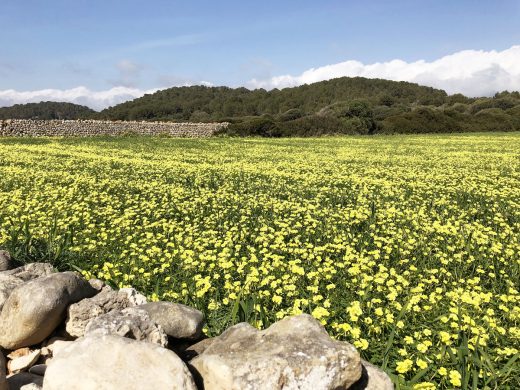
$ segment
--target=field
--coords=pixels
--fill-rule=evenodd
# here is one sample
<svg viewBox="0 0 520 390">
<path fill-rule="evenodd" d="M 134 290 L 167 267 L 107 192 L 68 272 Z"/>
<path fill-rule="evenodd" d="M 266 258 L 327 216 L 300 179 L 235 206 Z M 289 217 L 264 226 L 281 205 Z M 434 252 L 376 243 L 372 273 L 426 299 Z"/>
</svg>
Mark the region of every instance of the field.
<svg viewBox="0 0 520 390">
<path fill-rule="evenodd" d="M 520 388 L 520 133 L 467 135 L 368 137 L 275 140 L 253 139 L 213 139 L 185 140 L 162 138 L 0 139 L 0 245 L 24 261 L 46 260 L 61 269 L 80 269 L 87 277 L 97 277 L 117 286 L 134 286 L 152 298 L 190 304 L 206 312 L 208 335 L 217 334 L 234 322 L 247 321 L 261 328 L 285 316 L 307 311 L 320 320 L 334 337 L 354 343 L 366 359 L 385 368 L 400 389 L 413 388 Z"/>
</svg>

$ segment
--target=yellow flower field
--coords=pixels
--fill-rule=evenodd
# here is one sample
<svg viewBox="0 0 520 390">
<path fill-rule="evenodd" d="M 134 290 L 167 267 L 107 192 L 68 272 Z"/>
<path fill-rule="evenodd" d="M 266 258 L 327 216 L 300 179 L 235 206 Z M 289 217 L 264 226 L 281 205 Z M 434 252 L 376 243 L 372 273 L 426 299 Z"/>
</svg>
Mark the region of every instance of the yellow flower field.
<svg viewBox="0 0 520 390">
<path fill-rule="evenodd" d="M 61 269 L 76 269 L 120 287 L 130 285 L 146 293 L 150 298 L 187 303 L 206 312 L 208 335 L 217 334 L 232 323 L 247 321 L 262 328 L 284 316 L 306 312 L 320 320 L 334 337 L 352 342 L 367 359 L 384 368 L 400 389 L 469 388 L 520 389 L 520 133 L 505 134 L 449 135 L 299 139 L 213 139 L 185 140 L 162 138 L 0 139 L 0 245 L 24 261 L 46 260 Z"/>
</svg>

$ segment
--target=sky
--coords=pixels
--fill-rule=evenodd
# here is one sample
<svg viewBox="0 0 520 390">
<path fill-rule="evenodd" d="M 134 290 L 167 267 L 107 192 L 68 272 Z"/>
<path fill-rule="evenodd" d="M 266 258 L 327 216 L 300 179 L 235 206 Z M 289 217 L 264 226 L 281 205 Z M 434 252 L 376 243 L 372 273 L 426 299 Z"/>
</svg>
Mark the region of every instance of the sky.
<svg viewBox="0 0 520 390">
<path fill-rule="evenodd" d="M 502 90 L 520 90 L 520 0 L 398 0 L 348 1 L 266 0 L 259 2 L 231 0 L 210 1 L 118 0 L 0 0 L 0 106 L 39 101 L 67 101 L 87 105 L 97 110 L 167 87 L 196 84 L 269 89 L 293 86 L 344 76 L 357 76 L 409 81 L 444 89 L 449 93 L 463 93 L 470 96 L 488 96 Z"/>
</svg>

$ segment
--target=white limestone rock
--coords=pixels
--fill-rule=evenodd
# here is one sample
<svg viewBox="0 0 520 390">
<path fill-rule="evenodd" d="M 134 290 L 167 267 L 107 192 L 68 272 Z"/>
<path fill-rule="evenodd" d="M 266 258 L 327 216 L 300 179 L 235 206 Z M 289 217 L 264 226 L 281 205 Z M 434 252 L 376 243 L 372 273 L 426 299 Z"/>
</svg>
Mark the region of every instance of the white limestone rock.
<svg viewBox="0 0 520 390">
<path fill-rule="evenodd" d="M 198 356 L 190 361 L 190 365 L 198 372 L 205 390 L 257 390 L 299 389 L 318 390 L 347 389 L 361 377 L 361 365 L 359 353 L 352 345 L 331 339 L 321 324 L 309 315 L 300 315 L 285 318 L 262 332 L 244 323 L 231 327 L 218 337 Z"/>
<path fill-rule="evenodd" d="M 140 309 L 145 310 L 153 321 L 160 325 L 168 336 L 178 339 L 187 339 L 196 340 L 200 338 L 202 334 L 202 330 L 204 322 L 204 317 L 203 313 L 196 309 L 180 304 L 168 302 L 151 302 L 137 307 Z"/>
<path fill-rule="evenodd" d="M 112 335 L 94 336 L 81 338 L 62 350 L 50 361 L 45 374 L 43 386 L 43 390 L 59 390 L 68 389 L 83 390 L 100 389 L 109 390 L 113 389 L 138 390 L 146 389 L 163 390 L 170 389 L 187 390 L 196 390 L 193 379 L 188 369 L 181 359 L 172 352 L 155 344 L 137 341 Z"/>
<path fill-rule="evenodd" d="M 85 336 L 100 335 L 116 335 L 140 341 L 144 341 L 157 344 L 164 347 L 168 342 L 167 336 L 160 326 L 151 320 L 146 311 L 133 307 L 120 310 L 115 310 L 91 320 L 86 327 L 85 332 Z"/>
</svg>

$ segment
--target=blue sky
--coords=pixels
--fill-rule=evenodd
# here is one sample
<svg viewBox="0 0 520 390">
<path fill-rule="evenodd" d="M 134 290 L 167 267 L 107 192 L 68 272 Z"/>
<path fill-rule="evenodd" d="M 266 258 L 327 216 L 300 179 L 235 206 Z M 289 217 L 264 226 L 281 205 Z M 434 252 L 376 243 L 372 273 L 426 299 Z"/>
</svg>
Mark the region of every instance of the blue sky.
<svg viewBox="0 0 520 390">
<path fill-rule="evenodd" d="M 251 1 L 79 0 L 0 0 L 0 91 L 30 92 L 46 89 L 66 90 L 79 87 L 98 92 L 120 87 L 142 91 L 171 86 L 206 82 L 214 85 L 280 87 L 307 82 L 307 78 L 297 78 L 310 69 L 352 61 L 366 65 L 388 62 L 397 59 L 409 64 L 422 60 L 428 63 L 467 50 L 503 52 L 520 44 L 520 1 L 503 0 L 491 1 L 470 0 L 360 1 Z M 502 69 L 516 77 L 516 64 L 510 65 L 510 58 L 508 67 L 499 63 L 498 75 Z M 397 75 L 391 74 L 386 78 L 403 79 L 408 71 L 404 70 Z M 350 75 L 351 69 L 330 75 Z M 363 69 L 359 75 L 378 76 Z M 488 68 L 499 60 L 487 59 Z M 276 78 L 284 75 L 293 77 L 280 81 Z M 426 77 L 415 78 L 419 81 L 429 83 Z M 4 92 L 4 104 L 9 100 Z"/>
</svg>

